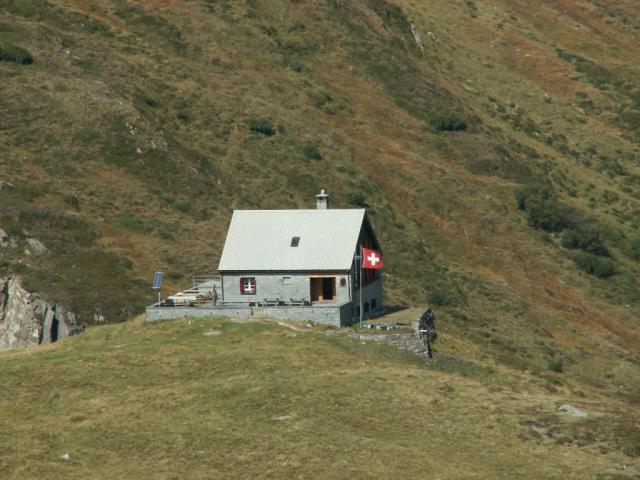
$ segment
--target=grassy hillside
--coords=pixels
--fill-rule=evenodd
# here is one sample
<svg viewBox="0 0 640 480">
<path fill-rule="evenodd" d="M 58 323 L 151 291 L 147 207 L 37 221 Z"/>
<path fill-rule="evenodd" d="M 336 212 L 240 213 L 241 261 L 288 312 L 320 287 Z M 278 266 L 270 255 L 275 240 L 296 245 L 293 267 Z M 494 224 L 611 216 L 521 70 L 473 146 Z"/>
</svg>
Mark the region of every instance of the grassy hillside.
<svg viewBox="0 0 640 480">
<path fill-rule="evenodd" d="M 436 360 L 426 366 L 416 358 L 381 343 L 353 339 L 348 331 L 326 331 L 300 326 L 293 329 L 271 323 L 236 323 L 216 319 L 143 324 L 138 321 L 90 329 L 82 336 L 36 350 L 0 353 L 0 374 L 5 381 L 0 393 L 0 452 L 0 477 L 16 479 L 47 478 L 366 478 L 617 479 L 637 478 L 640 468 L 637 456 L 640 438 L 632 426 L 638 421 L 637 407 L 630 410 L 623 396 L 571 378 L 583 390 L 576 392 L 564 385 L 554 392 L 530 375 L 487 360 L 470 348 L 463 337 L 447 334 L 439 345 Z M 558 406 L 567 402 L 588 412 L 587 419 L 555 415 Z"/>
<path fill-rule="evenodd" d="M 0 249 L 0 273 L 22 273 L 29 288 L 68 305 L 87 323 L 99 308 L 109 321 L 124 320 L 154 299 L 148 287 L 153 270 L 166 271 L 170 290 L 188 283 L 190 274 L 214 272 L 233 208 L 310 208 L 320 187 L 329 190 L 335 207 L 366 206 L 384 249 L 387 298 L 390 304 L 434 305 L 440 322 L 482 360 L 522 372 L 547 391 L 604 392 L 621 406 L 613 425 L 623 425 L 625 409 L 637 405 L 640 334 L 639 260 L 640 160 L 639 6 L 632 2 L 599 1 L 526 3 L 515 1 L 433 1 L 426 5 L 402 0 L 249 1 L 0 0 L 0 180 L 13 184 L 0 189 L 0 224 L 17 246 Z M 38 257 L 28 250 L 28 238 L 40 239 L 50 251 Z"/>
</svg>

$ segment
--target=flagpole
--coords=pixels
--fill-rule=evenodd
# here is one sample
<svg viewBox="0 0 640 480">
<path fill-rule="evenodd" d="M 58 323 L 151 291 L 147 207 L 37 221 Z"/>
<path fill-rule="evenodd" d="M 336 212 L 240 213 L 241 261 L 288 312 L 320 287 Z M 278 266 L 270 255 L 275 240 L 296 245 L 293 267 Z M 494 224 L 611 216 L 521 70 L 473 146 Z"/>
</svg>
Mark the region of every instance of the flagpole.
<svg viewBox="0 0 640 480">
<path fill-rule="evenodd" d="M 363 311 L 362 296 L 362 292 L 363 260 L 363 252 L 362 245 L 360 245 L 360 262 L 359 281 L 360 285 L 359 288 L 359 310 L 360 316 L 359 320 L 360 324 L 360 330 L 362 329 Z"/>
</svg>

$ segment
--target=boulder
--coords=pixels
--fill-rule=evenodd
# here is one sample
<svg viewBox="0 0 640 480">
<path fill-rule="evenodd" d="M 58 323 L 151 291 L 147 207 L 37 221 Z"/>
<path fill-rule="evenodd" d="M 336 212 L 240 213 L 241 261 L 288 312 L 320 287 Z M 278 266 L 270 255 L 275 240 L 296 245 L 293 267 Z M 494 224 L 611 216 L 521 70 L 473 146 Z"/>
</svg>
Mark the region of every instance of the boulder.
<svg viewBox="0 0 640 480">
<path fill-rule="evenodd" d="M 558 408 L 557 413 L 559 415 L 567 415 L 575 417 L 586 417 L 588 416 L 587 412 L 581 410 L 577 408 L 567 404 L 563 404 Z"/>
<path fill-rule="evenodd" d="M 29 293 L 23 288 L 19 279 L 15 278 L 7 278 L 5 279 L 0 279 L 0 351 L 8 350 L 20 346 L 25 346 L 39 343 L 40 334 L 39 329 L 40 325 L 35 316 L 34 310 L 29 297 Z"/>
<path fill-rule="evenodd" d="M 77 324 L 75 316 L 72 312 L 66 312 L 60 304 L 50 304 L 44 301 L 36 294 L 29 293 L 22 285 L 19 277 L 0 278 L 0 352 L 14 348 L 53 342 L 82 331 Z"/>
<path fill-rule="evenodd" d="M 55 314 L 54 310 L 47 305 L 47 307 L 44 314 L 40 338 L 40 343 L 51 343 L 51 333 L 54 320 L 54 316 Z"/>
<path fill-rule="evenodd" d="M 47 251 L 47 249 L 43 243 L 38 240 L 34 238 L 27 238 L 27 243 L 32 253 L 37 256 L 45 254 Z"/>
</svg>

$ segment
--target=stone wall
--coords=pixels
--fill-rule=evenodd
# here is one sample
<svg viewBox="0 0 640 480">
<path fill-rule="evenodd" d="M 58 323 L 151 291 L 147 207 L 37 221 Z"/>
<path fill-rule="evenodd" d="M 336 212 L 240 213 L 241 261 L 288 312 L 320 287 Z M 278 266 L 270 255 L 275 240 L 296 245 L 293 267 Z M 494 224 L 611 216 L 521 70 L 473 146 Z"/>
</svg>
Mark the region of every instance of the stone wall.
<svg viewBox="0 0 640 480">
<path fill-rule="evenodd" d="M 324 275 L 293 272 L 278 274 L 264 274 L 256 273 L 234 274 L 222 274 L 222 300 L 228 303 L 260 303 L 267 299 L 279 298 L 287 303 L 292 299 L 311 301 L 310 277 L 320 277 Z M 346 274 L 325 274 L 324 277 L 336 277 L 336 302 L 350 301 L 350 276 Z M 251 295 L 240 293 L 240 279 L 244 277 L 253 277 L 256 281 L 256 295 Z M 344 285 L 341 285 L 341 280 L 344 280 Z"/>
<path fill-rule="evenodd" d="M 199 318 L 214 317 L 247 318 L 252 315 L 252 309 L 247 306 L 217 306 L 208 308 L 194 307 L 160 307 L 154 305 L 146 308 L 145 315 L 145 322 L 151 322 L 165 320 L 177 319 L 189 317 Z"/>
<path fill-rule="evenodd" d="M 295 320 L 310 321 L 317 324 L 321 324 L 332 325 L 338 327 L 352 325 L 354 322 L 352 315 L 351 301 L 342 305 L 320 306 L 293 306 L 263 307 L 264 315 L 268 317 L 286 320 Z"/>
<path fill-rule="evenodd" d="M 251 307 L 239 305 L 235 306 L 193 307 L 159 307 L 155 305 L 147 307 L 145 321 L 150 322 L 191 317 L 196 318 L 218 317 L 239 318 L 262 317 L 262 316 L 285 320 L 310 321 L 319 324 L 328 324 L 338 327 L 352 324 L 354 320 L 352 314 L 351 302 L 347 302 L 341 305 L 293 306 L 263 307 Z"/>
</svg>

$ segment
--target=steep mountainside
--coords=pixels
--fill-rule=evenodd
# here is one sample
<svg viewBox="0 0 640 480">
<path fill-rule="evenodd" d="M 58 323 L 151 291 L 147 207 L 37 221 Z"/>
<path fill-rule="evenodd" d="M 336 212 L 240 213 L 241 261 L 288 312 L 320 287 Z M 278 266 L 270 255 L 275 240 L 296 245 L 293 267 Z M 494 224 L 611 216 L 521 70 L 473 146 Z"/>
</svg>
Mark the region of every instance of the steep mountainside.
<svg viewBox="0 0 640 480">
<path fill-rule="evenodd" d="M 640 143 L 640 5 L 630 1 L 482 1 L 326 0 L 171 1 L 1 0 L 0 17 L 0 228 L 7 234 L 0 249 L 0 274 L 22 274 L 29 288 L 66 305 L 88 323 L 99 309 L 109 322 L 125 319 L 154 298 L 148 284 L 153 270 L 167 270 L 171 289 L 188 283 L 190 274 L 214 272 L 232 208 L 309 208 L 320 187 L 328 190 L 336 207 L 367 206 L 384 248 L 388 298 L 391 304 L 433 304 L 449 329 L 502 363 L 549 377 L 550 387 L 570 381 L 547 371 L 550 365 L 607 388 L 630 381 L 638 365 L 640 298 L 637 279 L 640 268 Z M 640 395 L 637 379 L 625 394 Z M 48 250 L 33 248 L 35 238 Z"/>
</svg>

